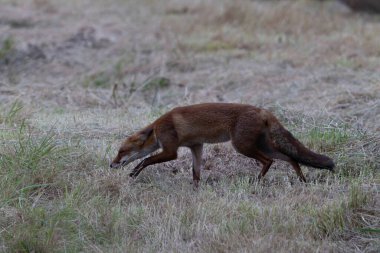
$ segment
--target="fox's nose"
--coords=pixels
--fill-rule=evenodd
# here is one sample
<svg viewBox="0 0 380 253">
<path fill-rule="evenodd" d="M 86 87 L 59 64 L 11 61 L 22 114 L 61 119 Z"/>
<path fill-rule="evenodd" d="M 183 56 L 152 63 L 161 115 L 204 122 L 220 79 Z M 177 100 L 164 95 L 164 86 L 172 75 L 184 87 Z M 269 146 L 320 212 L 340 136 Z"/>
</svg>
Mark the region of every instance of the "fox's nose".
<svg viewBox="0 0 380 253">
<path fill-rule="evenodd" d="M 111 163 L 110 166 L 110 168 L 115 169 L 117 169 L 121 167 L 121 163 Z"/>
</svg>

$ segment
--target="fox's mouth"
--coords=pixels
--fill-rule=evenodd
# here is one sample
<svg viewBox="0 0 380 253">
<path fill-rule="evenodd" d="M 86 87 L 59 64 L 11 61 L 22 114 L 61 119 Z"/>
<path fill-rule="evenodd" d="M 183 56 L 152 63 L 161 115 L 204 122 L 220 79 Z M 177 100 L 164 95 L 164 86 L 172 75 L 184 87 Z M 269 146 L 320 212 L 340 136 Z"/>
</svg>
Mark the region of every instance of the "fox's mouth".
<svg viewBox="0 0 380 253">
<path fill-rule="evenodd" d="M 114 168 L 115 169 L 120 167 L 121 166 L 120 163 L 111 163 L 110 166 L 110 168 Z"/>
<path fill-rule="evenodd" d="M 125 166 L 129 163 L 128 161 L 124 161 L 124 162 L 115 163 L 111 163 L 110 166 L 111 167 L 109 168 L 118 169 Z"/>
<path fill-rule="evenodd" d="M 110 164 L 110 167 L 113 168 L 119 168 L 125 166 L 130 163 L 142 156 L 144 156 L 147 154 L 144 152 L 140 152 L 142 153 L 135 152 L 137 153 L 132 153 L 131 155 L 123 157 L 118 163 L 114 162 Z"/>
<path fill-rule="evenodd" d="M 111 163 L 110 166 L 110 168 L 117 169 L 125 165 L 123 164 L 125 163 Z"/>
</svg>

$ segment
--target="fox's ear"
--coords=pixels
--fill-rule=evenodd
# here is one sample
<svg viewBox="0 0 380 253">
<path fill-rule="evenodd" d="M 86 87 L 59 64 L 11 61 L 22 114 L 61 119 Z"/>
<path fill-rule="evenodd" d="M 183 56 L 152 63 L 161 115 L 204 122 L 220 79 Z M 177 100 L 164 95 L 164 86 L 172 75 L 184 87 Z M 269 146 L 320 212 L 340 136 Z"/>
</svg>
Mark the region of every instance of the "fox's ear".
<svg viewBox="0 0 380 253">
<path fill-rule="evenodd" d="M 144 142 L 148 139 L 153 132 L 153 128 L 150 128 L 146 129 L 141 132 L 140 131 L 139 138 L 140 140 Z"/>
</svg>

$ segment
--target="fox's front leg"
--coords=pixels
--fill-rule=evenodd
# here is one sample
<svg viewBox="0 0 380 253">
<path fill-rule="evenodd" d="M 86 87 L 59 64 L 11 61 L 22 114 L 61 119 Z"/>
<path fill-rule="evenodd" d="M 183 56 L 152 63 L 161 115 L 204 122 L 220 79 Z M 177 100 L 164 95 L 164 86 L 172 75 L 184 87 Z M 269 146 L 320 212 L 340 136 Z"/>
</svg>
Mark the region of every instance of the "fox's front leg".
<svg viewBox="0 0 380 253">
<path fill-rule="evenodd" d="M 148 166 L 153 164 L 160 163 L 172 160 L 175 160 L 177 157 L 177 150 L 163 150 L 161 153 L 154 155 L 145 159 L 136 166 L 129 175 L 134 178 L 138 176 L 143 169 Z"/>
<path fill-rule="evenodd" d="M 192 167 L 193 173 L 193 179 L 194 187 L 197 188 L 198 188 L 200 179 L 200 173 L 202 165 L 202 154 L 203 146 L 202 144 L 198 144 L 191 147 L 190 148 L 192 153 L 193 161 L 193 169 Z"/>
<path fill-rule="evenodd" d="M 141 167 L 142 167 L 144 162 L 146 159 L 143 159 L 137 166 L 136 165 L 130 174 L 129 173 L 130 177 L 135 177 L 140 173 L 139 171 Z"/>
</svg>

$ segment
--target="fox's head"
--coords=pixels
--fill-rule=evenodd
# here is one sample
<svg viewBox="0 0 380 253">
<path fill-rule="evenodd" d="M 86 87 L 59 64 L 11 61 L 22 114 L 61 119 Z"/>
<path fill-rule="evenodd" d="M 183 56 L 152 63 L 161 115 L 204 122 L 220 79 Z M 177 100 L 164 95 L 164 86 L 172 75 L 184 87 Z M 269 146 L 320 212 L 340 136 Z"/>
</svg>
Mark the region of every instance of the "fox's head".
<svg viewBox="0 0 380 253">
<path fill-rule="evenodd" d="M 153 152 L 159 148 L 159 146 L 156 140 L 153 132 L 153 128 L 149 128 L 138 132 L 127 138 L 122 144 L 119 150 L 117 155 L 110 165 L 111 168 L 118 168 L 126 165 Z"/>
</svg>

